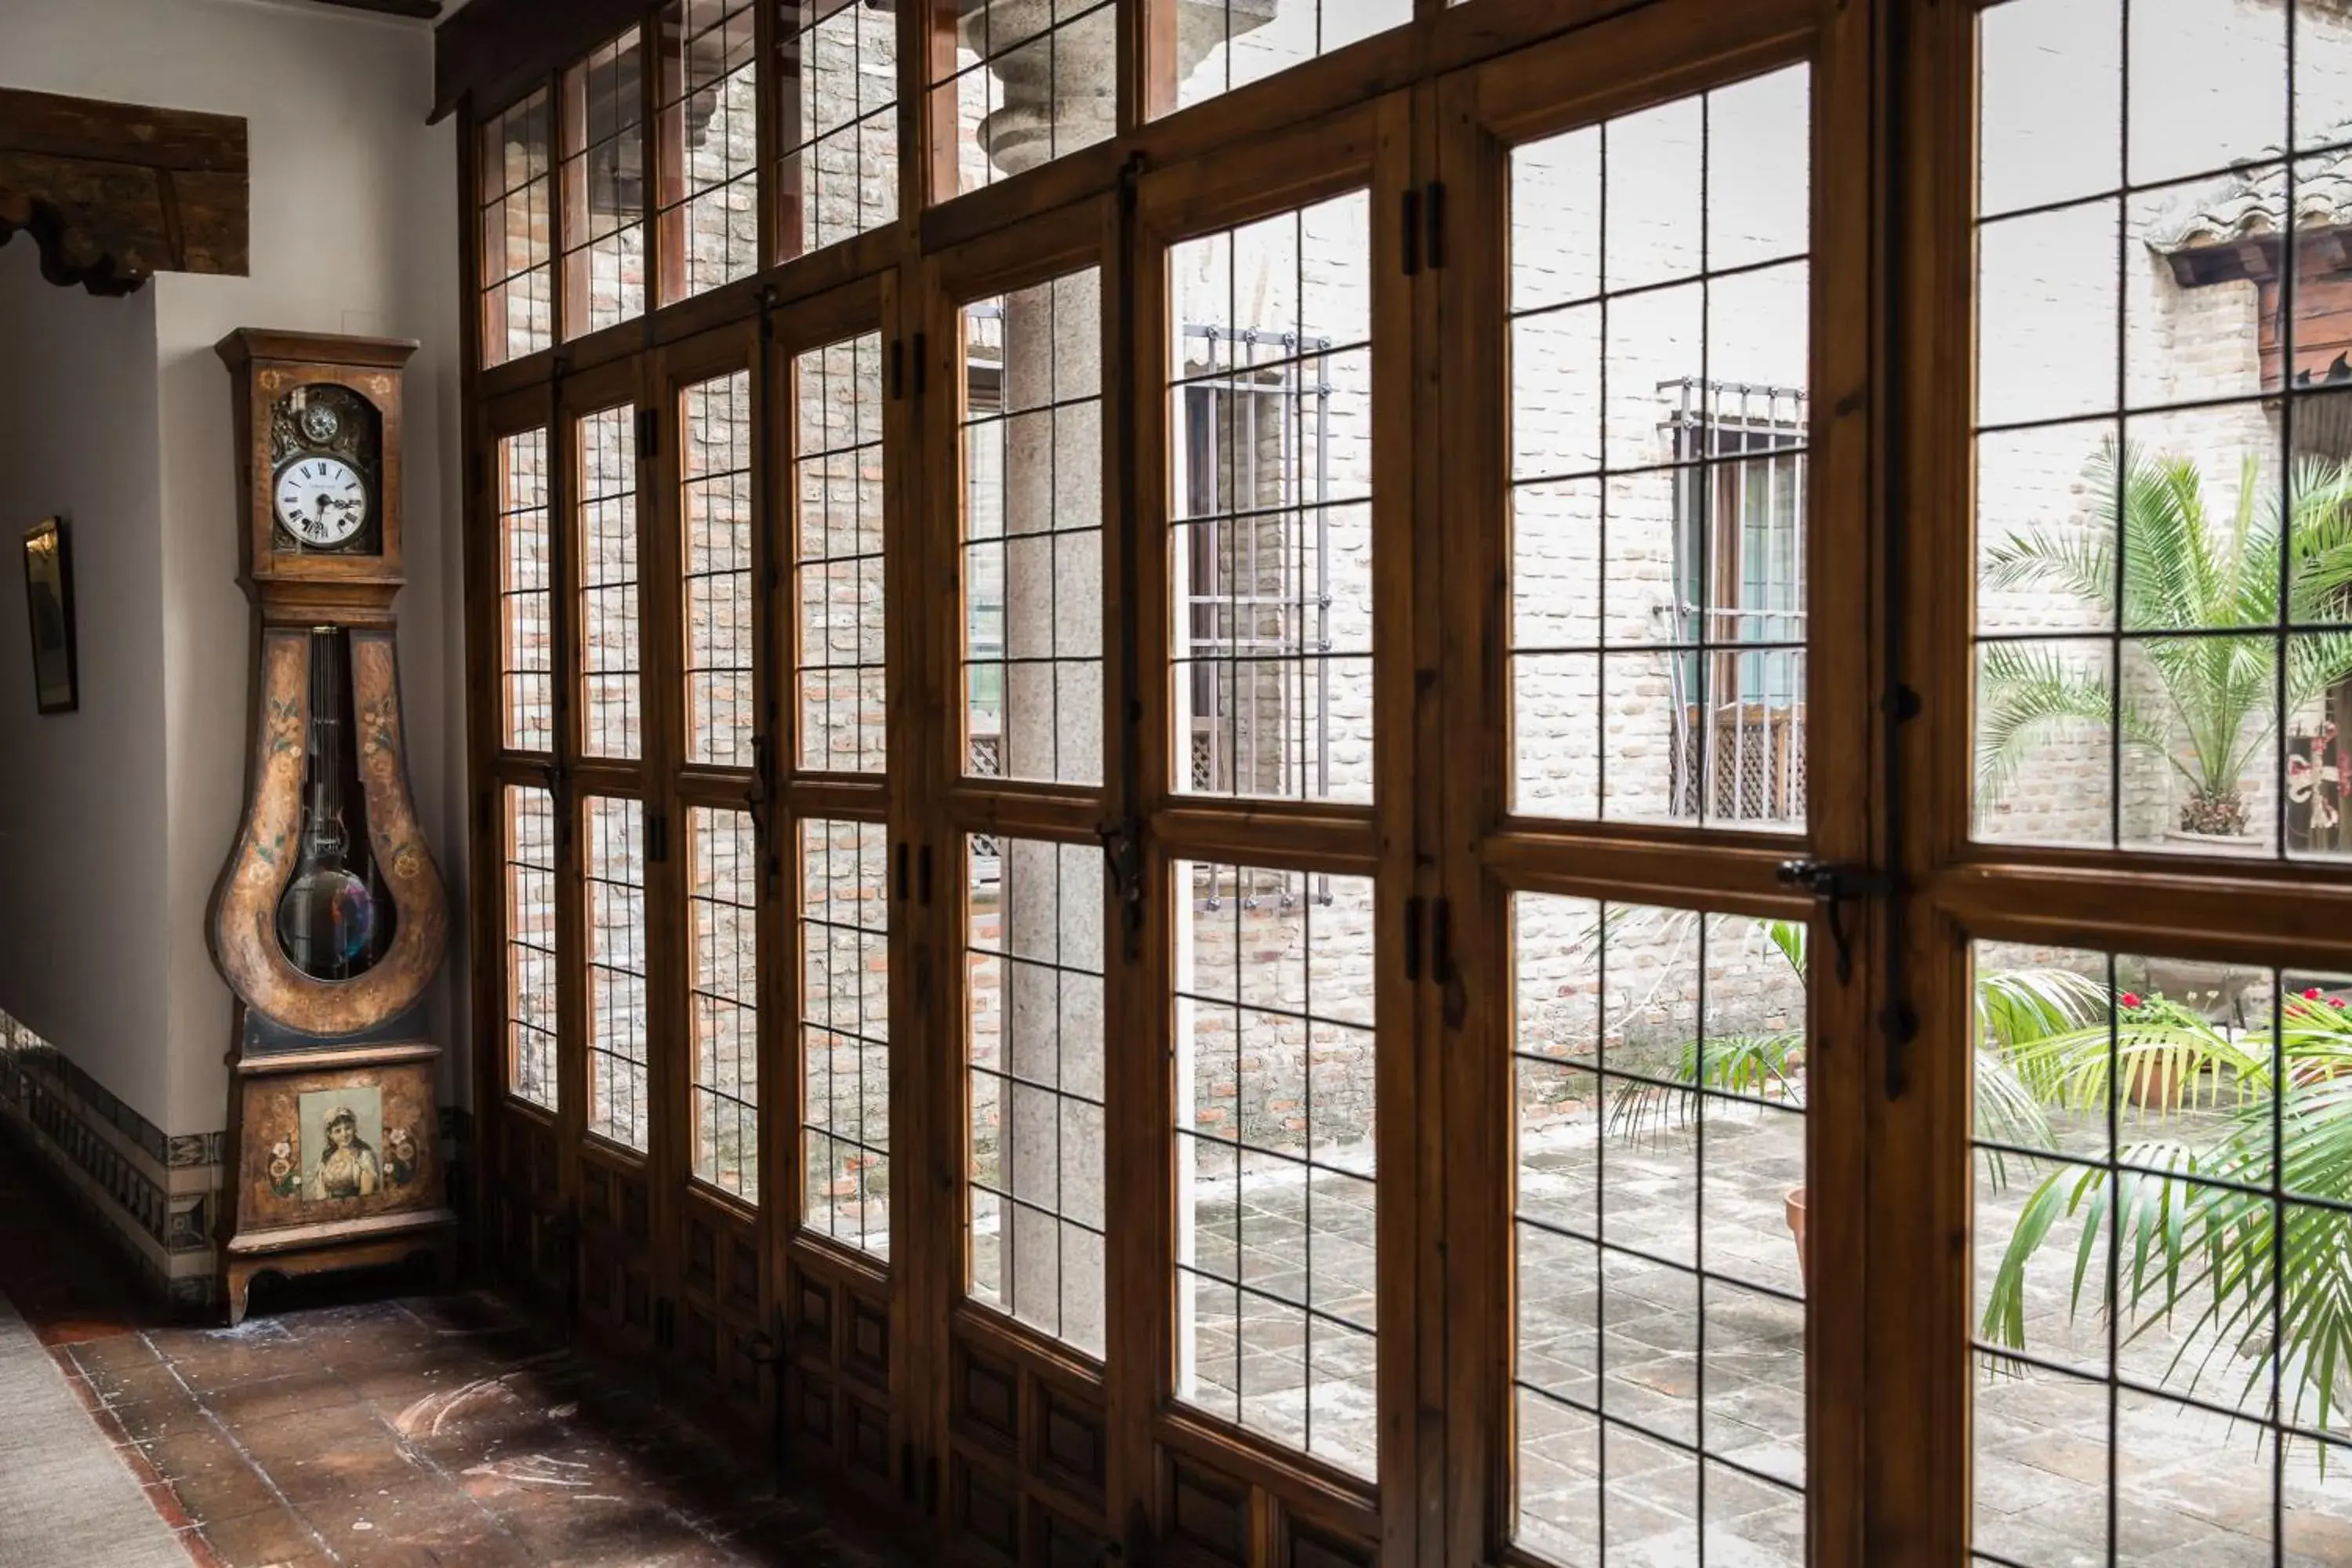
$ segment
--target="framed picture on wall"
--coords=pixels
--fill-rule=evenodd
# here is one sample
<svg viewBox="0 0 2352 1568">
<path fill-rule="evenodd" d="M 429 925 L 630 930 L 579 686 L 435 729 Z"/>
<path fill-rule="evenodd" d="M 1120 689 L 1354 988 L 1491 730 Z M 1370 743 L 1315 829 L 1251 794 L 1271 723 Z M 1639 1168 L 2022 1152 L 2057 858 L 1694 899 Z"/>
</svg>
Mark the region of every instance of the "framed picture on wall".
<svg viewBox="0 0 2352 1568">
<path fill-rule="evenodd" d="M 28 530 L 24 540 L 26 585 L 37 710 L 43 715 L 74 711 L 78 707 L 78 679 L 70 552 L 64 519 L 50 518 Z"/>
</svg>

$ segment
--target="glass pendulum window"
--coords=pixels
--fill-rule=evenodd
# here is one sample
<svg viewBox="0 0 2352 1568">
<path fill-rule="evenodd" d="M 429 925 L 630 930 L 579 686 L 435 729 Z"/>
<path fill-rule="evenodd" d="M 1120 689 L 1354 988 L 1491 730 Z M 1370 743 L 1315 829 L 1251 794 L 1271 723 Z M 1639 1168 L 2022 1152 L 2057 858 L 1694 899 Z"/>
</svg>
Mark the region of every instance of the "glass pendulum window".
<svg viewBox="0 0 2352 1568">
<path fill-rule="evenodd" d="M 301 808 L 294 872 L 278 906 L 278 940 L 291 963 L 305 974 L 320 980 L 349 980 L 375 966 L 390 944 L 393 906 L 384 892 L 369 843 L 347 717 L 351 694 L 345 634 L 336 627 L 318 627 L 311 632 Z"/>
</svg>

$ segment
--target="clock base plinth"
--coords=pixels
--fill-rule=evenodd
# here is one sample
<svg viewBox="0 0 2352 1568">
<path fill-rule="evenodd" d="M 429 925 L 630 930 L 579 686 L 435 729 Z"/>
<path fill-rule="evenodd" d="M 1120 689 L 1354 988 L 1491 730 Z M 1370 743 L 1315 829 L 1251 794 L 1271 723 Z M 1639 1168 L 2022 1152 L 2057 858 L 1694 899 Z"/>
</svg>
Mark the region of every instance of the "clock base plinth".
<svg viewBox="0 0 2352 1568">
<path fill-rule="evenodd" d="M 298 1276 L 400 1263 L 421 1255 L 436 1256 L 444 1281 L 455 1268 L 457 1217 L 447 1205 L 437 1133 L 436 1079 L 442 1049 L 432 1043 L 413 1041 L 327 1044 L 296 1049 L 250 1050 L 240 1008 L 239 1049 L 233 1057 L 229 1138 L 235 1171 L 222 1205 L 220 1267 L 228 1321 L 233 1326 L 244 1318 L 251 1281 L 259 1275 Z"/>
<path fill-rule="evenodd" d="M 227 1325 L 234 1328 L 245 1318 L 251 1281 L 269 1273 L 289 1279 L 314 1274 L 400 1265 L 428 1257 L 434 1258 L 438 1287 L 446 1290 L 455 1283 L 457 1214 L 445 1209 L 430 1215 L 397 1216 L 398 1222 L 372 1236 L 346 1228 L 334 1235 L 299 1234 L 339 1229 L 331 1226 L 240 1235 L 224 1247 L 223 1289 Z"/>
</svg>

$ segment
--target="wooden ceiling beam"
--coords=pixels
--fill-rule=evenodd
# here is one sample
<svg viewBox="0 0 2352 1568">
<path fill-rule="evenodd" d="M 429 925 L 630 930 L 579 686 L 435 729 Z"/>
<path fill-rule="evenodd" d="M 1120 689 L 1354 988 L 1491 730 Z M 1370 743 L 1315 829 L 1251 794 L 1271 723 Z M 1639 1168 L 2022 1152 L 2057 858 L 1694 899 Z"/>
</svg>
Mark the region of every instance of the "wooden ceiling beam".
<svg viewBox="0 0 2352 1568">
<path fill-rule="evenodd" d="M 343 8 L 404 17 L 430 20 L 437 19 L 441 11 L 440 0 L 315 0 L 320 4 Z"/>
<path fill-rule="evenodd" d="M 0 88 L 0 244 L 22 230 L 35 237 L 46 278 L 61 285 L 79 285 L 99 295 L 128 295 L 159 270 L 243 276 L 249 270 L 248 162 L 246 121 L 238 118 L 144 107 Z"/>
</svg>

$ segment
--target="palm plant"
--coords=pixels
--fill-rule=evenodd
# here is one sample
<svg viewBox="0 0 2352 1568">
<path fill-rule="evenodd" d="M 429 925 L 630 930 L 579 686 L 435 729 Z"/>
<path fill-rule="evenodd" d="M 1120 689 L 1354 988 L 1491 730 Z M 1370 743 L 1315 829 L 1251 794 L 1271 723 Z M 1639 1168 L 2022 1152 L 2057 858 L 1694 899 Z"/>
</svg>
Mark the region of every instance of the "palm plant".
<svg viewBox="0 0 2352 1568">
<path fill-rule="evenodd" d="M 2155 1139 L 2120 1149 L 2115 1166 L 2056 1171 L 2028 1197 L 1996 1273 L 1979 1329 L 1986 1341 L 2024 1348 L 2026 1269 L 2063 1219 L 2079 1216 L 2069 1303 L 2079 1316 L 2088 1292 L 2134 1341 L 2163 1328 L 2182 1330 L 2166 1380 L 2183 1374 L 2189 1391 L 2214 1373 L 2217 1360 L 2242 1374 L 2237 1397 L 2266 1396 L 2271 1377 L 2277 1376 L 2283 1420 L 2334 1431 L 2352 1401 L 2352 1026 L 2343 999 L 2310 989 L 2281 1002 L 2275 1029 L 2252 1033 L 2233 1047 L 2239 1091 L 2218 1139 L 2204 1144 Z"/>
<path fill-rule="evenodd" d="M 2268 1056 L 2242 1037 L 2179 1002 L 2125 990 L 2116 994 L 2112 1026 L 2103 1006 L 2096 1022 L 2048 1033 L 2019 1045 L 2010 1058 L 2040 1102 L 2079 1114 L 2103 1113 L 2109 1101 L 2110 1084 L 2122 1101 L 2168 1111 L 2219 1103 L 2232 1092 L 2242 1103 L 2263 1079 Z"/>
<path fill-rule="evenodd" d="M 2006 1150 L 2050 1150 L 2057 1142 L 2033 1083 L 2012 1064 L 2019 1054 L 2053 1037 L 2077 1032 L 2105 1011 L 2105 988 L 2069 970 L 2033 967 L 1980 972 L 1976 983 L 1976 1116 L 1990 1177 L 1996 1185 L 2006 1185 Z M 1678 1044 L 1659 1076 L 1664 1082 L 1616 1097 L 1607 1120 L 1612 1132 L 1631 1135 L 1691 1118 L 1701 1089 L 1802 1104 L 1804 1031 L 1799 1028 L 1712 1036 Z M 1754 924 L 1766 942 L 1785 961 L 1801 986 L 1807 976 L 1807 928 L 1802 922 L 1759 918 Z M 1685 925 L 1699 917 L 1685 911 L 1655 910 L 1640 917 L 1663 925 Z M 1612 915 L 1607 927 L 1613 930 L 1624 917 Z"/>
<path fill-rule="evenodd" d="M 2015 535 L 1990 549 L 1981 580 L 1987 588 L 2060 589 L 2099 609 L 2144 655 L 2161 700 L 2143 698 L 2122 675 L 2085 669 L 2052 645 L 1993 642 L 1982 650 L 1978 758 L 1980 799 L 2003 797 L 2035 745 L 2056 729 L 2085 723 L 2104 731 L 2112 724 L 2128 747 L 2161 758 L 2185 784 L 2179 826 L 2199 834 L 2241 834 L 2246 826 L 2243 779 L 2277 727 L 2277 644 L 2271 635 L 2227 636 L 2234 628 L 2263 635 L 2279 627 L 2282 584 L 2290 624 L 2342 620 L 2352 601 L 2352 468 L 2317 459 L 2300 460 L 2291 471 L 2283 505 L 2288 522 L 2283 571 L 2280 488 L 2263 480 L 2253 455 L 2242 467 L 2235 508 L 2225 520 L 2211 513 L 2197 464 L 2183 456 L 2148 454 L 2108 439 L 2085 470 L 2095 506 L 2090 527 L 2061 534 Z M 2352 633 L 2318 631 L 2288 639 L 2284 676 L 2286 711 L 2297 711 L 2352 673 Z M 2116 559 L 2117 521 L 2125 546 Z"/>
</svg>

